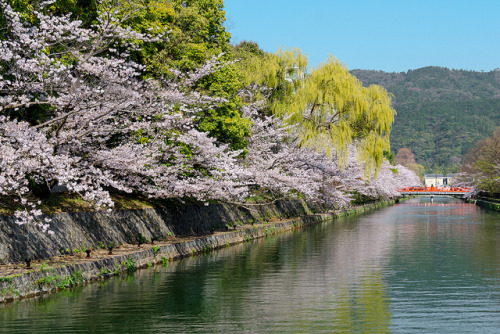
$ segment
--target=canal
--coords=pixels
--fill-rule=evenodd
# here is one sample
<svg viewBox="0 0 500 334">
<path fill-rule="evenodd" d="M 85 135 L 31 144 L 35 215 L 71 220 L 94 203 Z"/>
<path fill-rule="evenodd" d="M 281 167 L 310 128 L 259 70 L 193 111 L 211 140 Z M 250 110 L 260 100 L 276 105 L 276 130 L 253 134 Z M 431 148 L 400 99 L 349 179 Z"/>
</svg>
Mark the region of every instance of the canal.
<svg viewBox="0 0 500 334">
<path fill-rule="evenodd" d="M 0 305 L 0 333 L 224 333 L 239 332 L 260 333 L 277 332 L 322 333 L 337 332 L 406 333 L 498 332 L 500 328 L 500 214 L 484 210 L 456 199 L 444 197 L 421 197 L 361 216 L 349 217 L 299 230 L 285 233 L 140 271 L 94 284 L 36 298 Z"/>
</svg>

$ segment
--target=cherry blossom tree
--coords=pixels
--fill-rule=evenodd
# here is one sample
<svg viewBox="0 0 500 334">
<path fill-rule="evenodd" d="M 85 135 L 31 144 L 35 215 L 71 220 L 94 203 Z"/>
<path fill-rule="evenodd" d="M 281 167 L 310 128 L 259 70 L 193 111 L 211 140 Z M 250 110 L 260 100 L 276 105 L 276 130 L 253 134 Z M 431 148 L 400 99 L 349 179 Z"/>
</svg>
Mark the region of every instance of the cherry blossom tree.
<svg viewBox="0 0 500 334">
<path fill-rule="evenodd" d="M 398 189 L 413 186 L 420 186 L 421 183 L 418 177 L 413 171 L 406 167 L 401 165 L 393 166 L 386 161 L 382 165 L 381 171 L 377 176 L 377 178 L 372 178 L 370 184 L 369 191 L 376 194 L 385 199 L 395 198 L 400 196 Z"/>
<path fill-rule="evenodd" d="M 245 174 L 241 178 L 248 183 L 258 185 L 270 190 L 281 196 L 289 196 L 294 193 L 306 194 L 306 198 L 332 206 L 345 206 L 352 200 L 351 192 L 357 192 L 375 198 L 394 198 L 399 196 L 398 189 L 410 186 L 420 185 L 420 181 L 415 173 L 402 165 L 392 166 L 386 160 L 382 165 L 379 173 L 366 179 L 366 167 L 359 159 L 358 145 L 354 143 L 349 145 L 345 166 L 341 166 L 338 155 L 330 158 L 326 152 L 299 147 L 299 137 L 293 127 L 284 125 L 286 121 L 269 116 L 263 116 L 257 109 L 247 106 L 244 113 L 253 120 L 252 136 L 248 148 L 249 152 L 245 162 Z"/>
<path fill-rule="evenodd" d="M 378 178 L 365 179 L 366 168 L 359 160 L 355 142 L 348 147 L 347 162 L 340 167 L 338 155 L 299 146 L 297 130 L 285 125 L 286 119 L 267 116 L 259 110 L 259 103 L 250 104 L 243 108 L 244 116 L 252 120 L 253 124 L 247 152 L 233 150 L 196 128 L 195 118 L 200 110 L 225 102 L 223 99 L 205 96 L 191 89 L 201 79 L 224 66 L 216 56 L 198 70 L 187 74 L 171 71 L 175 75 L 167 80 L 145 78 L 145 68 L 131 59 L 131 52 L 141 44 L 163 40 L 167 43 L 166 36 L 141 34 L 122 24 L 134 14 L 134 8 L 116 15 L 116 8 L 100 2 L 97 23 L 89 28 L 84 28 L 81 22 L 66 16 L 47 15 L 44 9 L 51 1 L 42 2 L 33 12 L 34 22 L 24 20 L 5 0 L 0 0 L 0 12 L 6 24 L 0 44 L 0 195 L 17 197 L 24 208 L 16 214 L 20 224 L 32 223 L 48 231 L 48 221 L 40 219 L 39 201 L 32 194 L 30 183 L 45 184 L 48 188 L 59 182 L 97 207 L 110 208 L 114 206 L 108 189 L 160 198 L 193 198 L 204 201 L 209 199 L 244 202 L 253 187 L 263 187 L 279 197 L 303 195 L 308 199 L 334 206 L 347 205 L 351 199 L 350 193 L 355 191 L 375 197 L 394 197 L 398 187 L 417 184 L 411 172 L 401 166 L 394 168 L 385 163 Z M 36 112 L 38 117 L 29 117 Z"/>
<path fill-rule="evenodd" d="M 314 150 L 299 147 L 297 133 L 289 126 L 285 126 L 284 121 L 274 117 L 261 115 L 255 108 L 245 107 L 245 115 L 253 120 L 252 135 L 249 142 L 247 156 L 244 162 L 245 171 L 241 178 L 248 184 L 263 187 L 273 192 L 278 196 L 289 197 L 292 193 L 305 195 L 308 199 L 322 202 L 329 205 L 345 205 L 350 199 L 341 180 L 342 174 L 338 167 L 338 162 L 328 158 L 326 154 L 321 154 Z"/>
<path fill-rule="evenodd" d="M 146 42 L 158 39 L 122 27 L 119 21 L 113 15 L 113 8 L 100 7 L 98 22 L 92 29 L 83 29 L 80 22 L 71 20 L 69 16 L 51 16 L 43 14 L 43 8 L 33 11 L 37 25 L 22 20 L 6 1 L 1 0 L 0 9 L 7 23 L 7 40 L 0 41 L 0 61 L 3 70 L 0 77 L 0 148 L 0 194 L 17 196 L 27 203 L 29 195 L 28 180 L 50 184 L 57 181 L 97 206 L 110 208 L 113 204 L 106 189 L 111 188 L 127 192 L 139 192 L 158 197 L 193 197 L 203 200 L 209 198 L 240 198 L 246 194 L 245 188 L 241 187 L 232 169 L 237 167 L 235 157 L 241 152 L 233 152 L 194 127 L 193 118 L 198 108 L 220 101 L 192 92 L 185 88 L 211 72 L 211 67 L 217 66 L 217 59 L 213 59 L 198 71 L 184 77 L 179 74 L 167 82 L 141 79 L 142 66 L 130 60 L 129 55 L 137 40 Z M 18 115 L 27 115 L 35 108 L 44 111 L 43 121 L 29 123 Z M 33 215 L 26 211 L 20 223 L 26 223 Z M 122 20 L 128 17 L 121 12 Z"/>
</svg>

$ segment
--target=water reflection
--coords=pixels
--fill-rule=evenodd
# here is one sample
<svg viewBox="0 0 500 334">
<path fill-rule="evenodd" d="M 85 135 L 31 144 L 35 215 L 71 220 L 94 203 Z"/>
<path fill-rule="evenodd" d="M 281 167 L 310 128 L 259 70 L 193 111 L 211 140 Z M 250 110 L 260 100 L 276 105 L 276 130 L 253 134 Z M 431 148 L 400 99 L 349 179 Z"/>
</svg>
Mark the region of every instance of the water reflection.
<svg viewBox="0 0 500 334">
<path fill-rule="evenodd" d="M 496 242 L 500 234 L 498 214 L 487 212 L 454 199 L 436 197 L 432 206 L 428 198 L 417 199 L 363 216 L 345 218 L 333 224 L 324 224 L 225 249 L 209 254 L 170 263 L 167 267 L 159 267 L 62 293 L 0 306 L 0 331 L 11 333 L 47 332 L 58 333 L 90 332 L 95 333 L 124 332 L 149 333 L 184 332 L 303 332 L 411 332 L 488 331 L 500 326 L 500 302 L 499 247 Z"/>
</svg>

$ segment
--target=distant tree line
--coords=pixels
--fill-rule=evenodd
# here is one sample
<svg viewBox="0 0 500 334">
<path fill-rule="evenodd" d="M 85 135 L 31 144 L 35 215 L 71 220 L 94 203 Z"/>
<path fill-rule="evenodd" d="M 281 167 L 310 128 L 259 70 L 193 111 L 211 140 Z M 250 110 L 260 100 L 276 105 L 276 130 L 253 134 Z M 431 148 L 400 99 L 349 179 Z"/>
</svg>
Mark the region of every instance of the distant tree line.
<svg viewBox="0 0 500 334">
<path fill-rule="evenodd" d="M 394 107 L 397 112 L 390 138 L 392 149 L 396 151 L 406 146 L 414 152 L 417 163 L 423 165 L 426 172 L 443 173 L 458 172 L 468 151 L 475 143 L 492 135 L 496 127 L 500 125 L 500 70 L 485 72 L 455 70 L 439 67 L 425 67 L 420 69 L 397 73 L 388 73 L 380 71 L 355 70 L 350 71 L 366 85 L 379 83 L 394 95 Z"/>
</svg>

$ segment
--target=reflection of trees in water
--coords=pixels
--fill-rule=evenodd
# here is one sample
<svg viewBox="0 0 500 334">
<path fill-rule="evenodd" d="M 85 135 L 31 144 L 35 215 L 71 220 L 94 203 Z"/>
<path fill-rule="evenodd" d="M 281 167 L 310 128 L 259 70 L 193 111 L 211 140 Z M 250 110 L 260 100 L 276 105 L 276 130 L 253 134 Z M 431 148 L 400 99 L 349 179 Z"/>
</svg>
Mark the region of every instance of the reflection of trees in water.
<svg viewBox="0 0 500 334">
<path fill-rule="evenodd" d="M 19 308 L 10 314 L 5 311 L 0 319 L 32 319 L 26 327 L 27 332 L 49 327 L 101 330 L 117 330 L 123 326 L 139 331 L 228 331 L 241 330 L 265 332 L 275 328 L 308 332 L 311 328 L 326 332 L 346 330 L 353 331 L 388 332 L 391 320 L 390 303 L 384 281 L 384 271 L 389 265 L 406 266 L 405 273 L 414 279 L 434 271 L 437 264 L 421 259 L 450 250 L 449 240 L 468 238 L 470 243 L 477 242 L 477 224 L 457 220 L 475 215 L 474 208 L 468 205 L 453 204 L 443 207 L 434 205 L 436 209 L 403 204 L 364 216 L 341 219 L 332 224 L 317 225 L 304 230 L 281 234 L 265 239 L 178 261 L 173 261 L 166 267 L 140 271 L 131 276 L 111 280 L 102 285 L 92 285 L 83 288 L 78 295 L 54 295 L 28 307 Z M 475 252 L 489 258 L 495 257 L 494 236 L 498 233 L 494 223 L 484 226 L 484 233 L 491 233 L 483 253 Z M 417 267 L 408 262 L 421 253 Z M 436 240 L 437 244 L 430 244 L 428 240 Z"/>
<path fill-rule="evenodd" d="M 105 321 L 116 325 L 104 325 L 115 330 L 118 323 L 153 331 L 227 332 L 234 331 L 267 332 L 271 330 L 320 331 L 389 332 L 391 319 L 390 301 L 386 284 L 411 280 L 414 288 L 428 289 L 428 279 L 441 279 L 441 275 L 462 278 L 463 271 L 456 269 L 471 267 L 471 260 L 477 261 L 483 256 L 493 267 L 497 262 L 495 241 L 500 232 L 495 219 L 481 225 L 471 221 L 482 212 L 467 204 L 451 203 L 445 207 L 438 202 L 431 207 L 405 204 L 382 210 L 366 216 L 352 217 L 294 232 L 282 234 L 258 241 L 179 261 L 171 262 L 168 267 L 159 267 L 156 274 L 149 270 L 137 272 L 132 282 L 122 279 L 99 289 L 94 287 L 77 298 L 79 303 L 69 304 L 63 299 L 59 299 L 63 309 L 84 308 L 87 315 L 81 319 L 62 318 L 62 323 L 94 328 L 94 323 Z M 125 305 L 133 305 L 133 312 L 122 311 Z M 433 259 L 447 258 L 445 267 Z M 385 273 L 386 268 L 398 267 L 396 272 Z M 116 307 L 118 311 L 108 312 Z"/>
<path fill-rule="evenodd" d="M 476 224 L 477 233 L 474 236 L 473 240 L 474 242 L 471 248 L 472 254 L 474 257 L 475 263 L 480 263 L 479 269 L 488 275 L 494 274 L 496 277 L 500 277 L 500 246 L 499 242 L 500 238 L 500 214 L 495 212 L 485 212 L 481 217 L 482 224 Z M 500 285 L 497 285 L 497 290 L 500 289 Z"/>
<path fill-rule="evenodd" d="M 335 331 L 358 332 L 390 333 L 391 314 L 389 309 L 390 301 L 384 289 L 382 272 L 379 270 L 372 271 L 368 270 L 359 283 L 355 291 L 344 286 L 340 291 L 338 298 L 337 307 L 335 311 L 336 321 Z"/>
<path fill-rule="evenodd" d="M 326 330 L 337 327 L 346 322 L 345 305 L 352 300 L 352 306 L 357 308 L 353 314 L 359 325 L 365 322 L 371 323 L 377 296 L 383 296 L 382 277 L 365 276 L 368 268 L 375 266 L 387 247 L 381 242 L 388 237 L 386 229 L 364 227 L 361 233 L 355 218 L 330 224 L 318 225 L 305 230 L 282 234 L 249 244 L 244 244 L 180 261 L 172 261 L 168 266 L 136 272 L 133 276 L 126 276 L 109 280 L 104 285 L 97 284 L 85 287 L 79 295 L 51 295 L 36 306 L 31 302 L 29 318 L 26 329 L 31 332 L 41 328 L 66 328 L 91 330 L 95 332 L 107 330 L 117 330 L 123 326 L 137 330 L 166 330 L 203 328 L 216 331 L 246 330 L 263 332 L 279 323 L 288 328 L 307 328 L 318 321 L 318 311 L 323 318 L 319 320 L 318 326 L 325 326 Z M 28 319 L 22 307 L 11 313 L 13 319 Z"/>
<path fill-rule="evenodd" d="M 434 203 L 428 202 L 430 203 L 410 203 L 405 206 L 414 207 L 442 207 L 453 208 L 455 207 L 468 208 L 467 210 L 472 212 L 475 211 L 476 205 L 474 204 L 470 204 L 466 203 L 458 204 Z"/>
<path fill-rule="evenodd" d="M 251 277 L 248 283 L 251 288 L 243 291 L 244 299 L 251 301 L 244 306 L 247 312 L 258 319 L 262 319 L 271 326 L 274 322 L 285 321 L 279 325 L 290 329 L 309 328 L 314 325 L 314 329 L 330 331 L 339 328 L 350 318 L 345 315 L 347 302 L 352 301 L 349 307 L 354 307 L 352 319 L 357 321 L 357 326 L 361 326 L 365 323 L 385 329 L 389 324 L 388 301 L 383 290 L 382 274 L 369 273 L 374 269 L 383 266 L 387 254 L 390 249 L 391 233 L 391 224 L 385 227 L 368 224 L 360 228 L 357 222 L 358 218 L 349 218 L 335 223 L 335 226 L 327 225 L 317 226 L 306 234 L 302 233 L 287 241 L 284 247 L 277 247 L 276 255 L 282 265 L 278 267 L 275 260 L 273 270 Z M 263 330 L 262 326 L 254 323 L 250 328 L 255 331 Z M 380 314 L 372 312 L 378 306 Z M 374 317 L 380 317 L 380 322 L 376 321 Z M 385 311 L 386 317 L 381 316 Z"/>
</svg>

